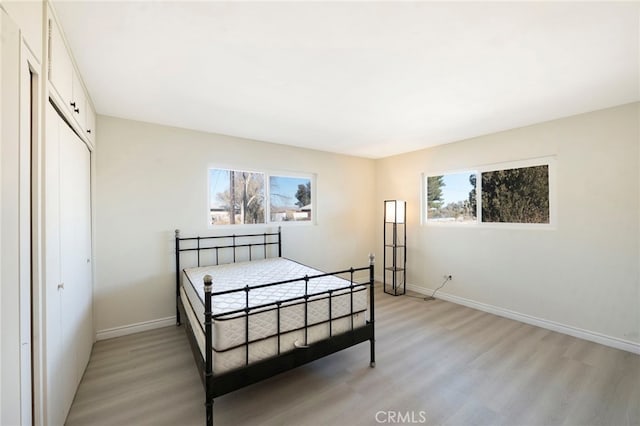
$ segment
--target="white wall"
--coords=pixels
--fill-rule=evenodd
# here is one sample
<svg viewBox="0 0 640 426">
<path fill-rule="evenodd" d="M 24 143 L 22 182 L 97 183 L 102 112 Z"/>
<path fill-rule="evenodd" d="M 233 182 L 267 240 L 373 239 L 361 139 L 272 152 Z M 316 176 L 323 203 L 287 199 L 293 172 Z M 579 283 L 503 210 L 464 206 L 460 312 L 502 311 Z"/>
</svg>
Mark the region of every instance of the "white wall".
<svg viewBox="0 0 640 426">
<path fill-rule="evenodd" d="M 174 229 L 179 228 L 183 235 L 212 234 L 207 227 L 207 168 L 215 165 L 257 170 L 272 170 L 317 173 L 317 225 L 283 226 L 283 255 L 321 269 L 328 270 L 368 265 L 368 253 L 374 250 L 374 215 L 370 212 L 374 201 L 374 161 L 352 157 L 204 133 L 108 117 L 98 116 L 98 145 L 96 159 L 96 278 L 94 290 L 94 320 L 99 339 L 105 330 L 172 317 L 175 311 Z M 257 228 L 227 228 L 222 233 L 240 232 Z"/>
<path fill-rule="evenodd" d="M 490 135 L 388 158 L 376 162 L 376 217 L 382 217 L 383 199 L 404 197 L 408 202 L 408 283 L 417 290 L 435 289 L 441 282 L 443 274 L 453 274 L 453 280 L 440 292 L 454 299 L 536 322 L 570 327 L 594 341 L 603 336 L 620 347 L 640 348 L 639 236 L 640 228 L 639 193 L 639 114 L 640 104 L 636 103 Z M 557 156 L 558 226 L 553 230 L 509 229 L 420 225 L 420 176 L 422 172 L 470 169 L 476 166 L 551 155 Z M 381 229 L 377 229 L 377 248 L 382 244 Z"/>
<path fill-rule="evenodd" d="M 3 358 L 2 354 L 4 349 L 4 345 L 2 339 L 0 339 L 0 419 L 2 419 L 3 411 L 3 388 L 5 387 L 5 383 L 2 372 L 3 370 Z M 0 194 L 0 253 L 2 253 L 3 242 L 2 233 L 2 224 L 3 216 L 2 214 L 3 198 Z M 2 94 L 3 70 L 3 59 L 4 53 L 0 57 L 0 95 Z M 0 102 L 0 135 L 4 135 L 3 131 L 3 111 L 4 109 L 3 102 Z M 2 273 L 3 267 L 2 262 L 0 262 L 0 308 L 2 305 L 2 292 L 3 284 Z M 3 172 L 2 161 L 0 161 L 0 191 L 3 187 Z M 3 34 L 3 28 L 4 26 L 2 17 L 3 13 L 0 9 L 0 35 Z M 0 315 L 0 332 L 4 334 L 2 326 L 3 322 L 1 313 Z M 0 51 L 3 51 L 2 41 L 0 41 Z M 0 142 L 0 151 L 2 148 Z M 0 98 L 4 98 L 1 95 Z"/>
<path fill-rule="evenodd" d="M 0 147 L 0 169 L 2 173 L 0 177 L 0 198 L 2 206 L 2 212 L 0 224 L 0 279 L 2 283 L 0 290 L 0 315 L 2 327 L 0 335 L 1 359 L 0 371 L 1 375 L 0 386 L 0 424 L 6 425 L 20 424 L 20 332 L 19 291 L 20 265 L 19 250 L 20 246 L 19 233 L 19 150 L 20 146 L 19 117 L 20 93 L 19 94 L 20 44 L 19 30 L 8 16 L 0 9 L 0 78 L 0 113 L 1 128 Z"/>
</svg>

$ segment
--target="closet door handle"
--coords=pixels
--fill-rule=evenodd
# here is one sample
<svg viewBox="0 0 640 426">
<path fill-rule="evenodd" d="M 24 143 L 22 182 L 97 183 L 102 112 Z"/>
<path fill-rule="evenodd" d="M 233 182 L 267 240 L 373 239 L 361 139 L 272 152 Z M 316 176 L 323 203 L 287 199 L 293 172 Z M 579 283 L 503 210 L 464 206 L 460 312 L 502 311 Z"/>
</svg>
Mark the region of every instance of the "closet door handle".
<svg viewBox="0 0 640 426">
<path fill-rule="evenodd" d="M 74 112 L 79 113 L 80 112 L 79 108 L 74 108 Z"/>
<path fill-rule="evenodd" d="M 64 283 L 59 283 L 61 284 L 58 284 L 57 288 L 59 289 L 57 290 L 64 289 Z"/>
<path fill-rule="evenodd" d="M 93 133 L 92 132 L 91 129 L 87 129 L 86 133 L 87 132 L 89 134 Z"/>
<path fill-rule="evenodd" d="M 75 110 L 76 104 L 76 102 L 70 102 L 70 106 L 72 106 Z"/>
</svg>

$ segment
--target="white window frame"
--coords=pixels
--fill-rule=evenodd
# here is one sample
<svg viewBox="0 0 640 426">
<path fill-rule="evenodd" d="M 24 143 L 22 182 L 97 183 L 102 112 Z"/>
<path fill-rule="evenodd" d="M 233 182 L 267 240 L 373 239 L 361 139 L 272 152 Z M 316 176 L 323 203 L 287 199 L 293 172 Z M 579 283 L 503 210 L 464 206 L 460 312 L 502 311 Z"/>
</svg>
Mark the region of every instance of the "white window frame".
<svg viewBox="0 0 640 426">
<path fill-rule="evenodd" d="M 558 225 L 557 210 L 557 179 L 556 174 L 557 160 L 556 156 L 546 156 L 520 160 L 503 162 L 459 169 L 441 171 L 435 170 L 422 173 L 421 178 L 421 224 L 426 226 L 445 227 L 460 227 L 480 229 L 494 228 L 503 229 L 525 229 L 556 230 Z M 549 180 L 549 223 L 520 223 L 482 222 L 482 173 L 503 170 L 531 167 L 547 165 Z M 432 221 L 428 219 L 427 198 L 427 177 L 460 173 L 476 173 L 476 221 L 463 223 L 455 222 Z"/>
<path fill-rule="evenodd" d="M 230 228 L 234 229 L 245 228 L 251 228 L 269 226 L 306 226 L 317 225 L 318 210 L 317 203 L 317 173 L 311 173 L 292 171 L 286 171 L 270 169 L 259 169 L 252 167 L 243 167 L 216 164 L 207 166 L 206 173 L 207 186 L 206 203 L 206 218 L 209 229 L 221 229 Z M 265 219 L 264 223 L 250 224 L 229 224 L 215 225 L 211 223 L 210 208 L 210 201 L 211 190 L 209 176 L 209 171 L 213 169 L 236 171 L 241 171 L 253 173 L 259 173 L 264 175 L 264 211 Z M 309 179 L 311 182 L 311 201 L 312 207 L 311 216 L 311 220 L 306 221 L 271 221 L 270 180 L 272 176 L 288 178 L 298 178 Z"/>
</svg>

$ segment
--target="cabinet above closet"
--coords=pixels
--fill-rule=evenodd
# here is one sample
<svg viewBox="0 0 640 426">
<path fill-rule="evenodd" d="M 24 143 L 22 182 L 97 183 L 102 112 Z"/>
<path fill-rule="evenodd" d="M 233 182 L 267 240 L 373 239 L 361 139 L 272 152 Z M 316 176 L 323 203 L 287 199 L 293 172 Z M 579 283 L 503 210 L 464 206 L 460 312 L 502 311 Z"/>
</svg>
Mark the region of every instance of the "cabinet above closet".
<svg viewBox="0 0 640 426">
<path fill-rule="evenodd" d="M 48 54 L 48 73 L 50 85 L 50 96 L 62 115 L 67 119 L 70 124 L 87 143 L 91 149 L 95 149 L 95 113 L 89 97 L 78 71 L 74 64 L 70 50 L 65 42 L 64 35 L 54 15 L 50 8 L 48 23 L 49 27 Z"/>
</svg>

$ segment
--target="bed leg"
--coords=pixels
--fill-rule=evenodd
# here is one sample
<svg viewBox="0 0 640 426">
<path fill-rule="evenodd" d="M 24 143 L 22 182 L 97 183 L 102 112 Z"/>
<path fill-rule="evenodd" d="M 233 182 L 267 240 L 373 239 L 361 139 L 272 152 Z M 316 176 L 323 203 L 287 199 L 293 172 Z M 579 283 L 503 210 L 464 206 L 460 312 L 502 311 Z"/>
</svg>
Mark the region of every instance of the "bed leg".
<svg viewBox="0 0 640 426">
<path fill-rule="evenodd" d="M 180 326 L 181 324 L 181 315 L 179 305 L 180 302 L 178 298 L 176 298 L 176 326 Z"/>
<path fill-rule="evenodd" d="M 179 308 L 180 290 L 179 292 L 180 284 L 180 233 L 179 229 L 175 229 L 175 251 L 176 257 L 175 261 L 176 265 L 176 326 L 181 326 L 181 321 Z"/>
<path fill-rule="evenodd" d="M 370 302 L 369 300 L 370 316 L 371 329 L 370 348 L 370 367 L 375 369 L 375 306 L 374 293 L 375 295 L 374 286 L 375 282 L 374 277 L 374 271 L 375 257 L 372 252 L 369 255 L 369 282 L 370 286 L 369 291 Z"/>
<path fill-rule="evenodd" d="M 211 399 L 206 401 L 206 426 L 213 426 L 213 399 Z"/>
<path fill-rule="evenodd" d="M 375 368 L 375 341 L 374 339 L 370 339 L 370 366 L 371 368 Z"/>
<path fill-rule="evenodd" d="M 212 329 L 212 302 L 211 298 L 212 286 L 212 279 L 211 275 L 205 275 L 204 280 L 205 302 L 205 382 L 206 426 L 213 426 L 213 363 L 212 354 L 213 350 L 212 345 L 212 338 L 213 334 Z"/>
</svg>

